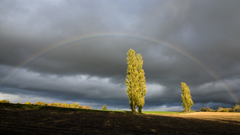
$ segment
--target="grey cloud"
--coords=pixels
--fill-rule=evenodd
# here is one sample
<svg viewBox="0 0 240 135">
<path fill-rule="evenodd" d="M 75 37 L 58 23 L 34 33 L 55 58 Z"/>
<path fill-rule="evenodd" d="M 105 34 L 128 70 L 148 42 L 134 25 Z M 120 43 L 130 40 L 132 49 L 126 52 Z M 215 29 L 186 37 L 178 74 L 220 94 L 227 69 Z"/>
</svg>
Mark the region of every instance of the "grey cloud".
<svg viewBox="0 0 240 135">
<path fill-rule="evenodd" d="M 1 87 L 1 92 L 8 93 L 2 89 L 6 87 L 20 89 L 26 95 L 35 92 L 41 97 L 48 95 L 49 98 L 58 95 L 55 99 L 64 100 L 83 98 L 85 102 L 92 100 L 100 102 L 98 103 L 108 102 L 112 105 L 117 104 L 123 108 L 128 108 L 128 104 L 125 86 L 125 81 L 127 65 L 126 61 L 127 51 L 131 48 L 143 56 L 146 79 L 149 91 L 146 96 L 146 108 L 161 108 L 175 106 L 181 106 L 181 87 L 180 82 L 186 82 L 190 89 L 195 103 L 194 108 L 209 104 L 214 108 L 218 105 L 231 106 L 235 104 L 231 96 L 226 96 L 227 92 L 223 86 L 217 82 L 216 77 L 218 77 L 227 84 L 239 103 L 239 77 L 240 57 L 239 53 L 240 19 L 239 1 L 235 0 L 227 2 L 223 0 L 201 1 L 193 0 L 153 1 L 149 2 L 143 1 L 50 1 L 22 1 L 18 0 L 11 2 L 2 0 L 0 6 L 0 82 L 13 72 L 14 67 L 22 66 L 22 70 L 17 70 Z M 49 48 L 61 43 L 96 33 L 100 35 L 95 37 L 70 43 L 46 53 Z M 82 75 L 97 78 L 95 82 L 78 84 L 73 78 Z M 125 35 L 139 35 L 156 39 L 159 43 L 132 36 Z M 120 36 L 110 36 L 112 33 L 127 33 Z M 170 48 L 179 48 L 185 52 L 178 51 Z M 107 83 L 101 83 L 105 78 L 109 79 Z M 110 33 L 108 37 L 100 33 Z M 53 76 L 57 77 L 54 82 Z M 162 92 L 161 87 L 165 88 Z"/>
</svg>

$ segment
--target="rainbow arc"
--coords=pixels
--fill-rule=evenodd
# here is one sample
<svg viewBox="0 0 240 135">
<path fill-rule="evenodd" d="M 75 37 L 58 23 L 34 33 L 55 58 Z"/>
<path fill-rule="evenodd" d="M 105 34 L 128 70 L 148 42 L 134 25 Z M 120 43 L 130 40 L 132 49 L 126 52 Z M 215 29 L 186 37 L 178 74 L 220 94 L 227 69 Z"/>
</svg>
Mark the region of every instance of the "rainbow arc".
<svg viewBox="0 0 240 135">
<path fill-rule="evenodd" d="M 233 100 L 235 103 L 239 104 L 238 98 L 237 98 L 227 84 L 222 80 L 220 78 L 216 73 L 209 68 L 202 62 L 201 62 L 197 59 L 191 55 L 187 52 L 180 48 L 170 44 L 161 40 L 161 41 L 154 38 L 138 35 L 133 34 L 121 33 L 92 33 L 94 34 L 84 35 L 65 40 L 62 41 L 52 45 L 42 50 L 41 50 L 30 57 L 19 64 L 12 70 L 7 75 L 0 84 L 0 88 L 2 86 L 15 75 L 20 71 L 18 70 L 25 67 L 34 61 L 47 54 L 63 46 L 70 45 L 70 44 L 85 40 L 87 40 L 95 38 L 99 38 L 108 37 L 108 38 L 113 37 L 124 37 L 133 38 L 150 42 L 154 43 L 158 45 L 161 45 L 174 50 L 179 53 L 186 57 L 203 69 L 205 71 L 219 82 L 224 88 L 228 94 Z"/>
</svg>

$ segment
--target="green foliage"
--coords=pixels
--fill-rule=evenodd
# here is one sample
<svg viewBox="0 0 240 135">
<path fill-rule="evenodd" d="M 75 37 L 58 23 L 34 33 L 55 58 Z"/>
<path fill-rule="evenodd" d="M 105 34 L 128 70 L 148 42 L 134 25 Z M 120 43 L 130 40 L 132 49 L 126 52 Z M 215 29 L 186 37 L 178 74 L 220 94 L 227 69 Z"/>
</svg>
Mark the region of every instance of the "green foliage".
<svg viewBox="0 0 240 135">
<path fill-rule="evenodd" d="M 37 101 L 37 102 L 33 104 L 36 105 L 47 106 L 48 104 L 44 102 Z"/>
<path fill-rule="evenodd" d="M 240 106 L 238 105 L 234 105 L 236 106 L 232 108 L 232 111 L 235 112 L 240 112 Z"/>
<path fill-rule="evenodd" d="M 106 104 L 104 104 L 102 108 L 102 110 L 106 111 L 107 109 Z"/>
<path fill-rule="evenodd" d="M 137 91 L 139 96 L 138 97 L 139 99 L 137 100 L 138 112 L 138 113 L 142 113 L 142 109 L 144 105 L 145 101 L 145 96 L 147 92 L 146 86 L 145 83 L 146 83 L 145 74 L 144 70 L 142 69 L 143 65 L 143 62 L 141 54 L 137 54 L 138 67 L 139 81 L 139 91 Z"/>
<path fill-rule="evenodd" d="M 136 103 L 138 99 L 138 95 L 136 94 L 139 88 L 138 82 L 139 76 L 138 78 L 137 64 L 137 60 L 135 55 L 135 51 L 131 49 L 130 49 L 127 54 L 128 55 L 127 59 L 127 63 L 128 65 L 126 81 L 125 82 L 127 86 L 127 94 L 129 97 L 129 104 L 133 113 L 135 113 L 136 109 L 137 103 Z"/>
<path fill-rule="evenodd" d="M 51 102 L 53 103 L 49 103 L 48 106 L 52 106 L 66 108 L 73 108 L 82 109 L 82 106 L 80 105 L 78 104 L 80 103 L 76 102 L 72 104 L 68 105 L 70 104 L 64 103 L 55 103 Z M 89 109 L 91 109 L 91 106 L 89 106 Z"/>
<path fill-rule="evenodd" d="M 88 105 L 87 104 L 86 109 L 92 109 L 92 106 Z"/>
<path fill-rule="evenodd" d="M 78 102 L 74 102 L 76 103 L 70 104 L 70 108 L 78 108 L 79 107 L 79 103 Z"/>
<path fill-rule="evenodd" d="M 7 100 L 0 100 L 0 103 L 11 103 Z"/>
<path fill-rule="evenodd" d="M 185 110 L 183 110 L 179 112 L 184 113 L 197 112 L 195 110 L 191 110 L 187 111 Z"/>
<path fill-rule="evenodd" d="M 54 103 L 52 102 L 47 105 L 49 106 L 54 106 Z"/>
<path fill-rule="evenodd" d="M 209 108 L 211 107 L 207 107 L 206 110 L 208 112 L 215 112 L 215 110 L 211 109 Z"/>
<path fill-rule="evenodd" d="M 37 110 L 35 109 L 40 110 L 55 110 L 68 111 L 72 111 L 87 112 L 101 112 L 102 110 L 85 109 L 78 109 L 57 107 L 47 106 L 35 105 L 17 104 L 1 103 L 0 104 L 0 108 L 7 109 L 5 108 L 10 109 L 16 109 L 14 108 L 23 109 L 32 109 Z M 104 111 L 104 113 L 126 113 L 130 114 L 133 112 L 128 111 L 112 110 L 106 110 L 108 111 Z M 87 107 L 85 106 L 84 106 L 85 108 Z"/>
<path fill-rule="evenodd" d="M 181 112 L 175 112 L 161 111 L 142 111 L 143 114 L 177 114 Z"/>
<path fill-rule="evenodd" d="M 231 112 L 232 110 L 232 108 L 224 108 L 222 112 Z"/>
<path fill-rule="evenodd" d="M 31 102 L 26 102 L 25 104 L 31 105 Z"/>
<path fill-rule="evenodd" d="M 219 107 L 218 106 L 218 110 L 215 112 L 222 112 L 224 109 L 225 108 Z"/>
<path fill-rule="evenodd" d="M 194 104 L 191 98 L 190 91 L 190 90 L 187 85 L 186 83 L 182 82 L 181 81 L 182 94 L 181 95 L 183 104 L 182 102 L 182 104 L 185 111 L 186 112 L 190 112 L 191 110 L 190 109 Z"/>
<path fill-rule="evenodd" d="M 132 113 L 136 113 L 136 106 L 138 106 L 138 110 L 140 114 L 141 112 L 141 110 L 144 105 L 145 101 L 144 99 L 145 97 L 146 92 L 147 92 L 145 84 L 146 80 L 145 79 L 145 74 L 143 69 L 142 68 L 143 62 L 141 54 L 137 54 L 137 58 L 134 50 L 130 49 L 127 54 L 128 55 L 127 60 L 127 64 L 128 64 L 126 81 L 125 81 L 127 88 L 127 94 L 129 98 L 129 104 L 132 111 Z"/>
<path fill-rule="evenodd" d="M 54 103 L 54 106 L 57 107 L 61 107 L 61 103 Z"/>
<path fill-rule="evenodd" d="M 68 108 L 70 108 L 70 105 L 66 103 L 61 103 L 61 107 Z"/>
<path fill-rule="evenodd" d="M 203 107 L 199 110 L 197 111 L 200 112 L 215 112 L 215 110 L 208 108 L 210 107 L 205 108 Z"/>
<path fill-rule="evenodd" d="M 215 110 L 208 108 L 210 107 L 204 108 L 203 107 L 199 110 L 197 111 L 202 112 L 240 112 L 240 106 L 238 105 L 236 105 L 232 108 L 228 108 L 218 107 L 218 110 L 215 111 Z"/>
<path fill-rule="evenodd" d="M 71 103 L 70 108 L 76 108 L 83 109 L 81 108 L 85 109 L 87 108 L 83 108 L 81 105 L 80 106 L 78 102 L 76 102 L 72 104 Z"/>
</svg>

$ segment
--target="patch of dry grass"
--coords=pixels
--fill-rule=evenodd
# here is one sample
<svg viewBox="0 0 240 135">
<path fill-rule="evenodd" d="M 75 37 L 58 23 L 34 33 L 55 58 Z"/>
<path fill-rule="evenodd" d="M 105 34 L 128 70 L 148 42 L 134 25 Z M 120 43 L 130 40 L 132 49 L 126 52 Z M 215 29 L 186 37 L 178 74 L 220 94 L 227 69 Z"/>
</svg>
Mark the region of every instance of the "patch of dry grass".
<svg viewBox="0 0 240 135">
<path fill-rule="evenodd" d="M 196 112 L 192 113 L 179 114 L 169 115 L 163 115 L 165 116 L 178 117 L 188 119 L 196 119 L 207 120 L 220 122 L 227 123 L 234 123 L 238 125 L 240 125 L 240 113 L 232 112 Z"/>
</svg>

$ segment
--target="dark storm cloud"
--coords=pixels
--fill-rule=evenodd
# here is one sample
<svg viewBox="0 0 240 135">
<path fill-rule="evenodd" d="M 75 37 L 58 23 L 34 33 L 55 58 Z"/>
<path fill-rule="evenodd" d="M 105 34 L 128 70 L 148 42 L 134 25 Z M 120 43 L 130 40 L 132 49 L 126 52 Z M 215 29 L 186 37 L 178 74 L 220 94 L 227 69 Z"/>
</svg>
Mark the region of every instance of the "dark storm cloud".
<svg viewBox="0 0 240 135">
<path fill-rule="evenodd" d="M 80 1 L 17 1 L 12 2 L 5 0 L 0 2 L 0 78 L 1 82 L 11 75 L 14 68 L 25 63 L 26 65 L 16 72 L 2 86 L 2 93 L 22 94 L 53 98 L 64 101 L 77 100 L 82 102 L 95 101 L 99 103 L 108 102 L 114 109 L 114 105 L 129 109 L 127 99 L 125 81 L 127 66 L 126 62 L 127 52 L 130 48 L 143 55 L 145 73 L 147 82 L 146 109 L 169 108 L 173 110 L 181 109 L 181 82 L 186 82 L 190 89 L 195 103 L 194 109 L 208 105 L 216 109 L 218 105 L 229 106 L 234 105 L 236 101 L 239 102 L 240 66 L 240 57 L 239 53 L 240 47 L 240 8 L 240 1 L 236 0 L 228 1 L 221 0 L 201 1 L 193 0 L 153 1 L 149 2 L 143 1 Z M 40 53 L 57 44 L 88 35 L 93 35 L 97 33 L 123 33 L 148 37 L 158 40 L 159 44 L 155 42 L 129 36 L 104 36 L 91 38 L 67 44 L 38 57 L 28 64 L 26 63 Z M 227 84 L 230 90 L 226 90 L 216 79 L 217 76 Z M 185 50 L 182 55 L 178 50 L 171 49 L 167 45 Z M 235 95 L 235 100 L 230 95 L 225 96 L 229 93 Z M 196 58 L 197 62 L 188 57 Z M 168 44 L 161 44 L 162 40 Z M 78 79 L 85 76 L 86 78 Z"/>
</svg>

